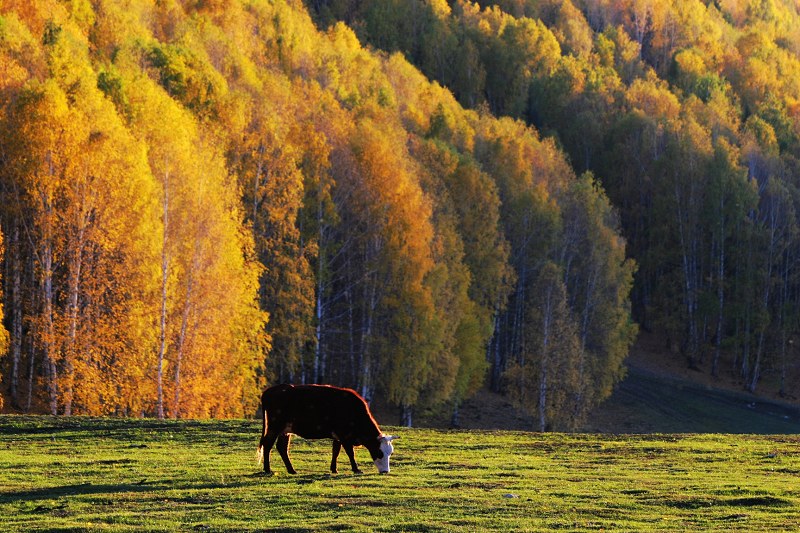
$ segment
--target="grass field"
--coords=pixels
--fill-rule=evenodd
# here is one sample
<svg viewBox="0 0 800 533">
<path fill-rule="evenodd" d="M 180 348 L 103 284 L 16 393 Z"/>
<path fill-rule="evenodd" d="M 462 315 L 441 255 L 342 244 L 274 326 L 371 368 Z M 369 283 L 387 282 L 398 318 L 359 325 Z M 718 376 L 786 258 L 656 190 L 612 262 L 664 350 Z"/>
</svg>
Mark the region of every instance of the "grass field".
<svg viewBox="0 0 800 533">
<path fill-rule="evenodd" d="M 390 475 L 378 476 L 365 449 L 355 452 L 366 475 L 352 476 L 342 453 L 339 475 L 327 475 L 330 441 L 293 440 L 292 458 L 299 475 L 260 476 L 254 457 L 260 421 L 172 421 L 0 416 L 0 531 L 266 531 L 372 530 L 395 531 L 540 531 L 544 530 L 669 531 L 795 531 L 800 523 L 800 441 L 796 436 L 690 435 L 639 435 L 551 434 L 383 428 L 399 435 Z M 283 467 L 273 449 L 273 465 Z"/>
</svg>

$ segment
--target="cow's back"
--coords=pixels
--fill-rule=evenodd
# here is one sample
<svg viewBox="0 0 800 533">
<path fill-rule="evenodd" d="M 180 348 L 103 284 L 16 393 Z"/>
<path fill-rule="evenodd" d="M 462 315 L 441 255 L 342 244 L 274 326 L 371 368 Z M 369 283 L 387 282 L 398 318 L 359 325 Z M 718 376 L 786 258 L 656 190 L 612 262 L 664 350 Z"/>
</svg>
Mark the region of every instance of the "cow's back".
<svg viewBox="0 0 800 533">
<path fill-rule="evenodd" d="M 295 434 L 307 439 L 328 438 L 332 437 L 345 442 L 358 441 L 365 434 L 372 436 L 372 433 L 379 434 L 376 424 L 362 398 L 352 390 L 323 385 L 280 385 L 267 389 L 262 396 L 262 405 L 267 413 L 268 425 L 277 431 Z"/>
</svg>

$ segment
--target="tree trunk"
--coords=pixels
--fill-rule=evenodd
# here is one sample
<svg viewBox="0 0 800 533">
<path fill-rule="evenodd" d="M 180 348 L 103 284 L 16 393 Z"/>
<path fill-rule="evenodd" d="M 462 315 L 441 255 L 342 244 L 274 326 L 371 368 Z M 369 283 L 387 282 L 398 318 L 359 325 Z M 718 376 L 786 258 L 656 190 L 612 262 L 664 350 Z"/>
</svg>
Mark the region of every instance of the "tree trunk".
<svg viewBox="0 0 800 533">
<path fill-rule="evenodd" d="M 57 415 L 58 397 L 58 376 L 57 367 L 54 356 L 54 343 L 53 341 L 55 333 L 53 313 L 53 291 L 52 268 L 52 249 L 47 241 L 43 255 L 44 261 L 43 285 L 42 286 L 44 306 L 45 331 L 44 350 L 44 361 L 46 366 L 47 378 L 47 386 L 50 411 L 51 415 Z"/>
<path fill-rule="evenodd" d="M 37 346 L 35 342 L 29 341 L 27 347 L 29 356 L 28 361 L 28 369 L 27 394 L 26 401 L 24 409 L 26 413 L 31 411 L 35 379 L 36 365 L 35 367 Z M 36 282 L 36 274 L 34 273 L 36 269 L 34 257 L 30 255 L 29 260 L 28 270 L 27 268 L 29 286 L 35 286 Z M 40 324 L 35 320 L 30 327 L 29 336 L 31 339 L 40 337 Z M 39 305 L 38 299 L 40 295 L 38 291 L 34 291 L 32 297 L 30 304 L 31 309 L 38 309 Z"/>
<path fill-rule="evenodd" d="M 74 359 L 77 355 L 76 345 L 80 280 L 82 271 L 83 251 L 85 232 L 85 227 L 82 214 L 74 253 L 70 261 L 68 287 L 68 317 L 69 321 L 67 343 L 65 351 L 65 387 L 64 400 L 65 404 L 64 411 L 65 416 L 71 416 L 74 393 Z"/>
<path fill-rule="evenodd" d="M 719 207 L 720 213 L 720 219 L 718 241 L 719 255 L 718 253 L 717 282 L 718 313 L 715 340 L 715 349 L 711 371 L 712 376 L 718 377 L 718 366 L 721 353 L 721 347 L 723 331 L 724 305 L 724 270 L 725 266 L 724 223 L 724 194 L 720 194 L 720 203 Z"/>
<path fill-rule="evenodd" d="M 770 237 L 767 258 L 767 265 L 765 276 L 761 302 L 762 308 L 765 312 L 769 312 L 770 300 L 770 293 L 774 263 L 775 253 L 778 240 L 778 227 L 779 213 L 776 212 L 777 208 L 774 199 L 771 203 L 768 214 L 769 220 Z M 769 324 L 764 324 L 760 329 L 755 361 L 751 371 L 751 375 L 746 389 L 751 393 L 755 392 L 758 380 L 760 379 L 761 366 L 765 342 L 766 331 Z"/>
<path fill-rule="evenodd" d="M 540 365 L 539 396 L 538 401 L 539 423 L 539 428 L 541 432 L 545 432 L 547 425 L 546 411 L 548 388 L 549 384 L 548 379 L 550 328 L 552 320 L 553 308 L 552 295 L 552 284 L 548 289 L 544 299 L 543 319 L 542 328 L 543 332 L 542 339 L 542 349 Z"/>
<path fill-rule="evenodd" d="M 697 293 L 698 289 L 697 276 L 697 243 L 693 226 L 688 220 L 691 214 L 684 211 L 692 208 L 691 202 L 685 206 L 676 185 L 675 196 L 677 208 L 677 216 L 681 254 L 681 261 L 684 278 L 683 282 L 684 296 L 684 306 L 686 310 L 687 346 L 688 367 L 696 368 L 699 349 L 699 335 L 697 325 Z M 690 201 L 693 197 L 693 187 L 690 191 Z"/>
<path fill-rule="evenodd" d="M 547 427 L 546 410 L 548 379 L 548 372 L 544 359 L 542 362 L 542 367 L 540 372 L 539 395 L 538 401 L 539 427 L 540 432 L 545 432 Z"/>
<path fill-rule="evenodd" d="M 54 351 L 55 330 L 53 312 L 54 299 L 53 290 L 53 231 L 52 224 L 54 216 L 54 208 L 46 192 L 42 194 L 44 217 L 45 217 L 42 240 L 41 260 L 42 264 L 42 275 L 41 286 L 44 310 L 44 342 L 43 361 L 46 371 L 49 406 L 51 415 L 57 415 L 58 399 L 58 374 Z M 51 177 L 56 173 L 49 152 L 47 158 Z"/>
<path fill-rule="evenodd" d="M 401 416 L 400 425 L 404 427 L 412 427 L 413 417 L 413 407 L 408 405 L 401 405 Z"/>
<path fill-rule="evenodd" d="M 781 336 L 781 351 L 780 374 L 780 383 L 779 394 L 782 398 L 787 394 L 785 389 L 787 373 L 787 364 L 786 360 L 787 354 L 787 343 L 792 342 L 787 339 L 786 308 L 791 305 L 789 291 L 789 287 L 790 265 L 791 261 L 788 253 L 784 257 L 781 290 L 780 320 Z"/>
<path fill-rule="evenodd" d="M 179 416 L 180 396 L 181 374 L 181 370 L 189 318 L 193 293 L 193 274 L 190 272 L 188 277 L 187 290 L 182 316 L 181 325 L 176 352 L 175 371 L 174 376 L 174 389 L 173 410 L 172 417 L 176 420 Z"/>
<path fill-rule="evenodd" d="M 376 293 L 374 281 L 369 289 L 370 294 L 365 303 L 366 309 L 365 317 L 366 323 L 363 328 L 362 339 L 360 345 L 360 364 L 361 372 L 359 377 L 359 381 L 361 389 L 361 395 L 366 399 L 371 399 L 371 370 L 370 366 L 371 358 L 371 339 L 373 328 L 373 323 Z"/>
<path fill-rule="evenodd" d="M 500 313 L 496 309 L 493 320 L 494 324 L 493 334 L 490 340 L 488 351 L 488 360 L 491 365 L 491 378 L 490 387 L 492 391 L 497 392 L 500 390 L 500 386 L 502 371 L 500 348 L 500 338 L 501 334 L 500 327 Z"/>
<path fill-rule="evenodd" d="M 18 408 L 20 404 L 19 391 L 19 379 L 22 351 L 22 335 L 23 331 L 22 316 L 22 264 L 18 224 L 16 224 L 9 248 L 12 282 L 11 307 L 11 344 L 12 366 L 10 390 L 10 397 L 12 406 Z"/>
<path fill-rule="evenodd" d="M 451 424 L 450 424 L 452 428 L 460 428 L 460 421 L 459 417 L 460 413 L 460 401 L 457 397 L 454 401 L 453 406 L 451 417 Z"/>
<path fill-rule="evenodd" d="M 324 297 L 325 287 L 323 279 L 325 254 L 324 243 L 323 214 L 323 207 L 321 199 L 319 199 L 317 209 L 318 238 L 317 269 L 316 327 L 315 336 L 314 370 L 315 374 L 314 379 L 315 383 L 319 383 L 320 375 L 320 368 L 324 368 L 324 350 L 323 341 L 325 314 L 326 311 Z"/>
<path fill-rule="evenodd" d="M 167 248 L 169 223 L 168 208 L 169 204 L 168 183 L 169 176 L 167 172 L 164 183 L 163 216 L 163 230 L 161 264 L 161 303 L 160 318 L 159 345 L 157 359 L 157 415 L 159 419 L 164 419 L 164 392 L 163 387 L 164 361 L 166 353 L 167 331 L 166 333 L 167 321 L 167 305 L 169 257 Z"/>
</svg>

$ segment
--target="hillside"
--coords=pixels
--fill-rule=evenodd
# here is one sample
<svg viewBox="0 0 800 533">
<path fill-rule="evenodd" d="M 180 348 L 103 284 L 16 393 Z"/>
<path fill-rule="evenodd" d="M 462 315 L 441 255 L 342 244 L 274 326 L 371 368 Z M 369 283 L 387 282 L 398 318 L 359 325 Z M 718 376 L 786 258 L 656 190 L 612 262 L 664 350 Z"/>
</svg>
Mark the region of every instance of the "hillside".
<svg viewBox="0 0 800 533">
<path fill-rule="evenodd" d="M 794 434 L 800 432 L 800 408 L 795 404 L 777 401 L 743 392 L 706 386 L 698 382 L 652 373 L 640 367 L 629 366 L 628 376 L 618 385 L 613 395 L 591 413 L 584 430 L 592 432 L 615 433 L 719 433 Z"/>
<path fill-rule="evenodd" d="M 715 379 L 706 368 L 692 370 L 679 358 L 661 348 L 655 336 L 643 334 L 632 348 L 631 355 L 626 361 L 627 374 L 608 399 L 591 411 L 586 422 L 578 431 L 618 434 L 633 433 L 714 433 L 789 434 L 800 433 L 800 402 L 798 398 L 796 368 L 788 380 L 790 384 L 789 393 L 781 397 L 773 379 L 765 379 L 759 394 L 747 393 L 733 371 Z M 483 390 L 462 405 L 459 427 L 466 429 L 536 430 L 535 420 L 502 396 Z M 419 426 L 445 428 L 451 425 L 449 417 L 428 415 L 418 419 Z M 383 412 L 384 420 L 395 421 L 392 412 Z"/>
<path fill-rule="evenodd" d="M 769 373 L 763 380 L 757 394 L 747 393 L 730 360 L 723 361 L 719 378 L 712 377 L 708 363 L 691 370 L 682 359 L 660 347 L 658 340 L 653 335 L 641 335 L 626 363 L 628 375 L 616 388 L 611 397 L 593 411 L 585 428 L 589 431 L 614 432 L 682 432 L 769 433 L 800 433 L 800 411 L 797 364 L 789 369 L 785 394 L 780 396 L 779 376 Z"/>
</svg>

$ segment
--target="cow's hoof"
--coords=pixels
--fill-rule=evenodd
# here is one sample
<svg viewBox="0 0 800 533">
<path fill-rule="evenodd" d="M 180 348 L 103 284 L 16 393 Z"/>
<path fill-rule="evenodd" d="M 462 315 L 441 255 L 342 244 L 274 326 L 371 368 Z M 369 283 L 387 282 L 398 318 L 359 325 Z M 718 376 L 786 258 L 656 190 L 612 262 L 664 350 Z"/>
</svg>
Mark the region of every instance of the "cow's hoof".
<svg viewBox="0 0 800 533">
<path fill-rule="evenodd" d="M 264 477 L 271 477 L 275 475 L 276 474 L 272 471 L 264 471 L 260 474 Z"/>
<path fill-rule="evenodd" d="M 296 475 L 297 473 L 293 468 L 292 470 L 288 470 L 288 473 L 292 475 Z"/>
<path fill-rule="evenodd" d="M 355 470 L 353 471 L 354 475 L 363 475 L 363 471 L 359 470 Z"/>
<path fill-rule="evenodd" d="M 331 470 L 331 474 L 338 474 L 338 470 Z"/>
</svg>

